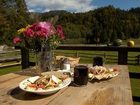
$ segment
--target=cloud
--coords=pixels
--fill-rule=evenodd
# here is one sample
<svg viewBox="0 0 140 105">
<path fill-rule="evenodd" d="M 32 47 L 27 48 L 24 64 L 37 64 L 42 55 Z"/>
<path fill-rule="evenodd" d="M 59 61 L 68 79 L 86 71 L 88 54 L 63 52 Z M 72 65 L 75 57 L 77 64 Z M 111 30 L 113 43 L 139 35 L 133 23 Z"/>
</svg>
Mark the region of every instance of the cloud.
<svg viewBox="0 0 140 105">
<path fill-rule="evenodd" d="M 28 8 L 30 12 L 31 11 L 44 12 L 52 10 L 65 10 L 73 12 L 83 12 L 91 10 L 97 7 L 93 6 L 92 1 L 93 0 L 25 0 Z"/>
</svg>

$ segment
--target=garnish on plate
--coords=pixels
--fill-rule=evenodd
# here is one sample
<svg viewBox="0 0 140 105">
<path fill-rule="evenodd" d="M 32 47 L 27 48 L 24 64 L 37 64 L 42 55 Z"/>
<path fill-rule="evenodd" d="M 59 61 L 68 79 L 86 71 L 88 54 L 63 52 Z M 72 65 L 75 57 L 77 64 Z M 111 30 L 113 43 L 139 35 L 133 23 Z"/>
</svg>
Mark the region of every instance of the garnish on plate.
<svg viewBox="0 0 140 105">
<path fill-rule="evenodd" d="M 61 85 L 64 79 L 65 81 L 66 77 L 60 76 L 62 77 L 57 77 L 54 75 L 48 76 L 50 75 L 45 75 L 40 77 L 33 79 L 35 80 L 27 80 L 27 81 L 26 85 L 24 89 L 29 90 L 45 90 L 57 87 L 61 86 Z"/>
</svg>

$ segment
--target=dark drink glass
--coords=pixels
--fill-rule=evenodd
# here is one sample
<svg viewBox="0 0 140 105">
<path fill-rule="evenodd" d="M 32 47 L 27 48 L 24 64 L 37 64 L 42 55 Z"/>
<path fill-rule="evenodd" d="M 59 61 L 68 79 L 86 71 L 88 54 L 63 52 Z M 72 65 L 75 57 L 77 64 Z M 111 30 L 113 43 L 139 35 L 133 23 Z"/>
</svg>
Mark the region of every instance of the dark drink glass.
<svg viewBox="0 0 140 105">
<path fill-rule="evenodd" d="M 74 70 L 74 83 L 78 85 L 86 85 L 88 82 L 88 67 L 83 65 L 79 65 L 75 67 Z"/>
<path fill-rule="evenodd" d="M 103 66 L 103 58 L 101 57 L 97 57 L 93 58 L 93 66 Z"/>
</svg>

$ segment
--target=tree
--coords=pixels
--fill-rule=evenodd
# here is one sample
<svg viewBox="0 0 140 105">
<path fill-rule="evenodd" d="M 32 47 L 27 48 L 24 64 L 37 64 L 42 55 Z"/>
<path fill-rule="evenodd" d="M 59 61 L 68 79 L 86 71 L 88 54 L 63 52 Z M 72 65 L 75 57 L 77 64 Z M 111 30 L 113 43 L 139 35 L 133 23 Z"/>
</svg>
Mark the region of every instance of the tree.
<svg viewBox="0 0 140 105">
<path fill-rule="evenodd" d="M 17 30 L 18 29 L 26 26 L 29 22 L 30 21 L 29 14 L 27 11 L 27 8 L 24 0 L 1 0 L 0 3 L 0 30 L 1 36 L 0 35 L 1 41 L 0 43 L 2 44 L 3 43 L 8 44 L 10 45 L 15 34 Z"/>
</svg>

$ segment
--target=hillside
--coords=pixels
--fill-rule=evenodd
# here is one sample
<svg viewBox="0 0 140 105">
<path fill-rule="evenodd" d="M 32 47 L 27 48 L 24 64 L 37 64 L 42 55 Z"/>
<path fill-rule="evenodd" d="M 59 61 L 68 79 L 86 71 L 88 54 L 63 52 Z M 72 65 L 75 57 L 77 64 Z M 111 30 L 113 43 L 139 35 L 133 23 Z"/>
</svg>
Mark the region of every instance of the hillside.
<svg viewBox="0 0 140 105">
<path fill-rule="evenodd" d="M 140 36 L 140 8 L 133 8 L 127 11 L 122 10 L 118 8 L 114 8 L 113 6 L 109 6 L 105 7 L 99 8 L 98 9 L 83 13 L 71 13 L 66 11 L 60 10 L 62 11 L 52 11 L 40 14 L 40 16 L 41 20 L 45 20 L 55 16 L 59 16 L 59 19 L 57 23 L 62 25 L 65 33 L 66 38 L 69 42 L 71 39 L 70 44 L 72 40 L 75 44 L 74 39 L 76 39 L 76 43 L 97 43 L 97 40 L 99 44 L 100 43 L 111 42 L 117 38 L 125 40 L 131 38 L 139 38 Z"/>
<path fill-rule="evenodd" d="M 109 6 L 100 8 L 86 12 L 82 13 L 71 13 L 63 10 L 49 11 L 51 12 L 41 13 L 27 13 L 24 11 L 18 12 L 15 8 L 5 8 L 1 6 L 1 8 L 0 15 L 1 13 L 0 22 L 0 44 L 7 43 L 5 44 L 9 44 L 11 43 L 14 36 L 16 36 L 16 31 L 21 28 L 25 27 L 26 25 L 31 24 L 38 21 L 43 21 L 48 20 L 55 16 L 58 16 L 59 18 L 56 24 L 61 24 L 63 27 L 64 32 L 66 40 L 62 43 L 88 43 L 92 44 L 97 43 L 106 43 L 114 41 L 114 40 L 119 38 L 120 39 L 126 40 L 132 38 L 136 39 L 140 37 L 140 7 L 138 8 L 133 8 L 129 10 L 125 11 L 118 8 L 114 8 L 113 6 Z"/>
</svg>

